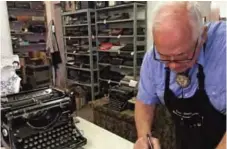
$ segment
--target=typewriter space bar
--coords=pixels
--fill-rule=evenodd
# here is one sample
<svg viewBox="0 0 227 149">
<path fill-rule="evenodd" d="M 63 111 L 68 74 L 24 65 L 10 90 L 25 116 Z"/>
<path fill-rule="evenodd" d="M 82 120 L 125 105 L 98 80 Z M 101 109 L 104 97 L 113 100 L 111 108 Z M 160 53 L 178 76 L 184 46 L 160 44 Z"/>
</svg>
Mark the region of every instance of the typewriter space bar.
<svg viewBox="0 0 227 149">
<path fill-rule="evenodd" d="M 78 141 L 74 141 L 67 145 L 59 148 L 60 149 L 83 149 L 82 146 L 86 144 L 86 140 L 82 140 L 84 141 L 80 140 Z"/>
</svg>

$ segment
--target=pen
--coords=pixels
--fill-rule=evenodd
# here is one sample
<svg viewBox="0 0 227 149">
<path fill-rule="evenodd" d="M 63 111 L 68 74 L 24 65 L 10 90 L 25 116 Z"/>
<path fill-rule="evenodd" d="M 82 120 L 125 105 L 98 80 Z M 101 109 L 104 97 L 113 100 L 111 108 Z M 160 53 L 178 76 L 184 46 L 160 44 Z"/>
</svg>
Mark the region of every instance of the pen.
<svg viewBox="0 0 227 149">
<path fill-rule="evenodd" d="M 147 134 L 147 137 L 149 145 L 149 149 L 153 149 L 153 145 L 151 139 L 150 140 L 150 136 L 151 135 Z"/>
</svg>

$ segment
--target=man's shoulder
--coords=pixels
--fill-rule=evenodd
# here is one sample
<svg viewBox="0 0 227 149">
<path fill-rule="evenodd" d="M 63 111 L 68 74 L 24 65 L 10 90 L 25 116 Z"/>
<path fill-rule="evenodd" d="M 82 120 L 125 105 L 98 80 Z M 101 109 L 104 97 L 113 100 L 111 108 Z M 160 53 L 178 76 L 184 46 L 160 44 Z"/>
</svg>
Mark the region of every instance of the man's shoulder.
<svg viewBox="0 0 227 149">
<path fill-rule="evenodd" d="M 216 22 L 212 22 L 207 25 L 209 29 L 208 32 L 208 39 L 209 37 L 212 38 L 216 38 L 218 36 L 222 38 L 225 38 L 226 40 L 226 21 L 220 21 Z"/>
<path fill-rule="evenodd" d="M 226 22 L 222 21 L 218 22 L 213 22 L 209 24 L 208 25 L 208 32 L 207 47 L 207 51 L 208 53 L 212 53 L 212 56 L 214 53 L 214 55 L 219 53 L 219 54 L 223 52 L 226 52 Z"/>
</svg>

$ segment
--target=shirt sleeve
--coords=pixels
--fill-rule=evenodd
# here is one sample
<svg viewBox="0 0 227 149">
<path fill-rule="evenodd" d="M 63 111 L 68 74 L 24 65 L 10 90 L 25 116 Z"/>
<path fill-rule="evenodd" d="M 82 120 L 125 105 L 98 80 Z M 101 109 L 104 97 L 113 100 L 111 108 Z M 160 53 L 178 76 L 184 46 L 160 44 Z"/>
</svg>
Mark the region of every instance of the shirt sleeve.
<svg viewBox="0 0 227 149">
<path fill-rule="evenodd" d="M 140 72 L 140 77 L 139 86 L 138 90 L 137 99 L 141 101 L 145 104 L 155 104 L 159 102 L 158 96 L 157 95 L 155 91 L 155 87 L 154 82 L 151 75 L 153 74 L 151 72 L 152 68 L 152 63 L 153 59 L 152 55 L 152 51 L 147 51 L 145 55 L 143 61 Z"/>
</svg>

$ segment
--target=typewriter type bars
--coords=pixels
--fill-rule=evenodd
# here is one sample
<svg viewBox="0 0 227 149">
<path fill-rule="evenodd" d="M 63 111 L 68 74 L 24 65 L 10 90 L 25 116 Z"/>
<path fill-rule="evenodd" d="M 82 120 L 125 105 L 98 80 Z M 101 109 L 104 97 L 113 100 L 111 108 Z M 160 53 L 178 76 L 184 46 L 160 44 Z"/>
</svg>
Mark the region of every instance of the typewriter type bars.
<svg viewBox="0 0 227 149">
<path fill-rule="evenodd" d="M 87 140 L 82 135 L 76 127 L 73 120 L 72 115 L 72 101 L 70 97 L 65 96 L 51 101 L 30 106 L 29 107 L 12 110 L 9 108 L 4 108 L 2 111 L 2 116 L 1 137 L 2 143 L 6 148 L 15 149 L 72 149 L 80 147 L 86 144 Z"/>
</svg>

